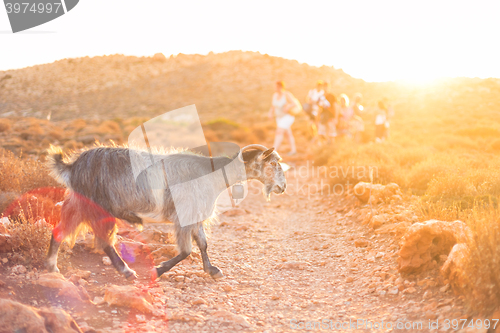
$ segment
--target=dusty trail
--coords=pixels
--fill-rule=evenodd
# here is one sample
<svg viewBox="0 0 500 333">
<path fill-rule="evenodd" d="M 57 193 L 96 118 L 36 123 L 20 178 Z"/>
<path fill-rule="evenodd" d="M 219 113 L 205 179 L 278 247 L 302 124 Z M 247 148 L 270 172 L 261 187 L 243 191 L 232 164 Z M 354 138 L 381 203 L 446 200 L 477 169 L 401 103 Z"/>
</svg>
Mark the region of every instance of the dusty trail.
<svg viewBox="0 0 500 333">
<path fill-rule="evenodd" d="M 187 314 L 202 314 L 206 320 L 197 324 L 176 322 L 169 323 L 171 331 L 196 331 L 205 332 L 242 330 L 269 332 L 293 331 L 301 327 L 306 329 L 307 321 L 327 320 L 328 325 L 344 324 L 344 330 L 359 331 L 345 322 L 363 319 L 380 323 L 384 320 L 384 328 L 397 327 L 398 321 L 408 326 L 416 321 L 422 321 L 422 330 L 415 327 L 415 331 L 428 331 L 429 318 L 437 319 L 435 308 L 449 306 L 451 299 L 423 299 L 425 284 L 406 281 L 406 286 L 411 288 L 411 294 L 393 293 L 398 275 L 396 262 L 398 246 L 391 236 L 375 235 L 353 217 L 348 217 L 341 212 L 345 203 L 340 196 L 323 196 L 319 194 L 273 196 L 271 202 L 267 202 L 259 194 L 251 194 L 239 207 L 247 211 L 243 216 L 221 216 L 221 225 L 214 228 L 209 244 L 209 250 L 213 263 L 223 270 L 225 278 L 219 281 L 194 285 L 187 279 L 179 284 L 166 286 L 166 296 L 177 295 L 175 300 L 169 300 L 167 304 L 172 310 Z M 297 174 L 289 172 L 287 176 L 288 182 L 297 184 L 314 183 L 317 179 L 296 178 Z M 224 319 L 223 310 L 246 317 L 250 326 L 237 324 L 240 318 Z M 185 304 L 189 298 L 207 299 L 207 305 L 191 307 Z M 354 242 L 363 238 L 368 239 L 371 244 L 370 251 L 356 246 Z M 184 270 L 177 268 L 167 274 L 169 280 L 182 276 Z M 222 315 L 223 322 L 209 318 Z M 181 286 L 187 289 L 183 292 L 178 292 Z M 384 331 L 379 328 L 372 331 Z M 184 271 L 189 275 L 187 267 Z"/>
</svg>

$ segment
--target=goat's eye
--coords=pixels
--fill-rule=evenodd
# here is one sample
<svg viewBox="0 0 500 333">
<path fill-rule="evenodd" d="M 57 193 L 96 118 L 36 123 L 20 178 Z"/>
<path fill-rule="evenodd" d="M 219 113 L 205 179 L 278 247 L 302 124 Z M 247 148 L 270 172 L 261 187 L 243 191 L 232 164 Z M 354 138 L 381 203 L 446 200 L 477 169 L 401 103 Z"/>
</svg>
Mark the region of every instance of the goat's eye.
<svg viewBox="0 0 500 333">
<path fill-rule="evenodd" d="M 269 163 L 273 166 L 276 166 L 277 164 L 277 163 L 273 161 L 274 162 Z"/>
</svg>

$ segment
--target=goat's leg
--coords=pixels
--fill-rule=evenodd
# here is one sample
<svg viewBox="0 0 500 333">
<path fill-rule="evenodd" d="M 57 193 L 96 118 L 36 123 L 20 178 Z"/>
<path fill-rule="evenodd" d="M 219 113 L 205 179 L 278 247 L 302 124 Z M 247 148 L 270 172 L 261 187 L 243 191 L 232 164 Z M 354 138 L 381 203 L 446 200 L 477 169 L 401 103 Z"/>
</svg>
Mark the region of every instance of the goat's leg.
<svg viewBox="0 0 500 333">
<path fill-rule="evenodd" d="M 128 266 L 122 259 L 115 249 L 114 246 L 108 244 L 108 245 L 103 248 L 104 252 L 107 254 L 116 270 L 119 272 L 124 274 L 127 279 L 133 279 L 137 278 L 137 276 L 136 272 L 128 267 Z"/>
<path fill-rule="evenodd" d="M 46 261 L 46 267 L 49 272 L 59 272 L 57 265 L 57 258 L 60 245 L 65 238 L 75 232 L 82 219 L 78 213 L 77 204 L 74 197 L 72 196 L 65 200 L 61 209 L 61 222 L 53 229 L 49 248 Z"/>
<path fill-rule="evenodd" d="M 174 267 L 177 264 L 181 261 L 187 258 L 190 254 L 192 250 L 192 244 L 190 228 L 188 227 L 183 228 L 177 227 L 176 233 L 177 245 L 179 252 L 177 256 L 167 261 L 160 263 L 160 265 L 156 266 L 156 276 L 157 278 Z"/>
<path fill-rule="evenodd" d="M 57 266 L 57 259 L 59 247 L 61 243 L 61 242 L 56 241 L 56 240 L 53 233 L 52 235 L 46 262 L 46 267 L 49 272 L 55 272 L 59 273 L 59 270 Z"/>
<path fill-rule="evenodd" d="M 200 224 L 197 230 L 193 230 L 193 237 L 197 244 L 200 250 L 202 258 L 204 271 L 208 273 L 212 278 L 217 279 L 222 278 L 223 274 L 220 269 L 216 267 L 211 264 L 207 252 L 207 241 L 203 226 L 204 225 Z"/>
</svg>

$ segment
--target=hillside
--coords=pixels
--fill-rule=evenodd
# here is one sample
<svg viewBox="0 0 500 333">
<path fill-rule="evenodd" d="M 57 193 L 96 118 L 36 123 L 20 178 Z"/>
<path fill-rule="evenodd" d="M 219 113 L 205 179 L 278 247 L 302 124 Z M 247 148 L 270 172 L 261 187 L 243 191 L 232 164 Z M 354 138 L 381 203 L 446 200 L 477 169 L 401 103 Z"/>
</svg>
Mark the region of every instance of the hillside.
<svg viewBox="0 0 500 333">
<path fill-rule="evenodd" d="M 160 54 L 153 57 L 137 57 L 118 55 L 89 58 L 68 59 L 22 69 L 0 72 L 0 114 L 23 116 L 45 117 L 50 111 L 54 120 L 73 118 L 98 118 L 128 117 L 132 115 L 156 115 L 185 105 L 196 104 L 200 113 L 206 117 L 249 114 L 256 110 L 267 109 L 274 84 L 277 79 L 285 80 L 292 91 L 300 97 L 304 96 L 317 79 L 329 80 L 335 86 L 350 91 L 363 90 L 365 83 L 331 67 L 314 67 L 294 61 L 251 52 L 232 51 L 220 54 L 210 54 L 206 56 L 181 54 L 167 58 Z"/>
</svg>

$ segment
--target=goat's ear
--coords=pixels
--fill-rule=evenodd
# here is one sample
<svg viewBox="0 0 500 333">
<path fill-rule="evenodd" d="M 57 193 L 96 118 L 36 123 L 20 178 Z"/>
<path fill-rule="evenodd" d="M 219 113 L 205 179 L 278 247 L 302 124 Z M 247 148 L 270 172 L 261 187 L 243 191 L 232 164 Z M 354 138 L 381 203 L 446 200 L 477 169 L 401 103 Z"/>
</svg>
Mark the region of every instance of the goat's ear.
<svg viewBox="0 0 500 333">
<path fill-rule="evenodd" d="M 258 160 L 261 161 L 265 160 L 267 158 L 273 153 L 274 149 L 274 147 L 271 148 L 267 150 L 259 156 Z"/>
</svg>

